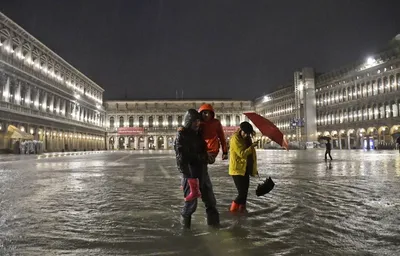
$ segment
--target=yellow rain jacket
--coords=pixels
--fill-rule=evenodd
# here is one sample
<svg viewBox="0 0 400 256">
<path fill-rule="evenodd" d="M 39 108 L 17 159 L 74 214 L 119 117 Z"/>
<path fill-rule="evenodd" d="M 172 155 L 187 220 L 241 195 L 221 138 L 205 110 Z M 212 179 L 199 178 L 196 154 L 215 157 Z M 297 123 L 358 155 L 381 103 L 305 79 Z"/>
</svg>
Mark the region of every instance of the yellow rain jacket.
<svg viewBox="0 0 400 256">
<path fill-rule="evenodd" d="M 247 158 L 252 153 L 253 163 L 253 169 L 251 175 L 253 176 L 258 174 L 257 167 L 257 161 L 256 150 L 252 147 L 247 147 L 245 139 L 239 134 L 240 130 L 237 130 L 232 136 L 230 140 L 230 146 L 229 153 L 230 151 L 229 171 L 229 175 L 239 175 L 244 176 L 246 172 Z"/>
</svg>

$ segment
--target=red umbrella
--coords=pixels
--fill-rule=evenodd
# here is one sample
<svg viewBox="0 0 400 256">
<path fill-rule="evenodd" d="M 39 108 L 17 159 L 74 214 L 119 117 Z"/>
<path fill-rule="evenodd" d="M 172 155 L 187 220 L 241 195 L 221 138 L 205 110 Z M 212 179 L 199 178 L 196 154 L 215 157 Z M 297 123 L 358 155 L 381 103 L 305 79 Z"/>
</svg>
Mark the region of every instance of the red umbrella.
<svg viewBox="0 0 400 256">
<path fill-rule="evenodd" d="M 288 144 L 282 133 L 272 122 L 265 118 L 253 112 L 246 112 L 248 113 L 244 113 L 251 121 L 260 131 L 263 135 L 268 137 L 272 140 L 274 141 L 287 150 L 288 150 Z"/>
</svg>

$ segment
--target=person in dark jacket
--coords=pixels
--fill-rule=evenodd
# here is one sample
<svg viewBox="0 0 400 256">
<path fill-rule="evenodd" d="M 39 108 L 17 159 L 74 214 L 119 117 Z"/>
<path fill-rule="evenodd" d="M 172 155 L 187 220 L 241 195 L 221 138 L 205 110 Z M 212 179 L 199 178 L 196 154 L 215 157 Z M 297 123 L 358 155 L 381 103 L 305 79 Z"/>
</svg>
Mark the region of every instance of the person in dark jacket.
<svg viewBox="0 0 400 256">
<path fill-rule="evenodd" d="M 206 144 L 198 130 L 200 124 L 201 116 L 196 109 L 189 109 L 184 116 L 184 125 L 178 129 L 178 132 L 174 144 L 178 169 L 182 174 L 182 184 L 185 200 L 185 202 L 181 212 L 183 219 L 183 224 L 185 228 L 190 228 L 191 224 L 191 216 L 196 211 L 197 205 L 197 198 L 201 197 L 205 205 L 207 214 L 207 221 L 208 225 L 215 226 L 219 226 L 219 214 L 216 208 L 216 201 L 207 169 L 208 157 Z"/>
<path fill-rule="evenodd" d="M 331 145 L 330 140 L 327 140 L 326 147 L 325 158 L 325 162 L 327 159 L 327 155 L 329 155 L 330 159 L 333 160 L 331 154 L 331 150 L 332 146 Z"/>
</svg>

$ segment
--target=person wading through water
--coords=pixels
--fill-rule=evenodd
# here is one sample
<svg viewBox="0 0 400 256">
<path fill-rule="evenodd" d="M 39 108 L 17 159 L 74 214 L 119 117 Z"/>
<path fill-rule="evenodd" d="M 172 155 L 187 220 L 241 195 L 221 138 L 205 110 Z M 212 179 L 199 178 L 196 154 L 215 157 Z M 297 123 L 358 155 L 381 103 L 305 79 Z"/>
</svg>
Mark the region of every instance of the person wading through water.
<svg viewBox="0 0 400 256">
<path fill-rule="evenodd" d="M 230 139 L 230 150 L 229 173 L 232 177 L 237 190 L 238 194 L 232 203 L 230 209 L 231 212 L 240 212 L 245 213 L 247 212 L 246 205 L 247 199 L 250 180 L 250 176 L 254 176 L 258 175 L 257 166 L 257 158 L 255 148 L 258 144 L 258 142 L 253 143 L 251 137 L 255 135 L 252 125 L 248 122 L 242 122 L 239 128 Z"/>
<path fill-rule="evenodd" d="M 184 116 L 184 125 L 178 128 L 178 132 L 174 144 L 178 169 L 182 174 L 182 186 L 185 200 L 184 205 L 181 211 L 182 221 L 185 228 L 191 228 L 191 216 L 196 211 L 198 198 L 201 197 L 205 205 L 207 216 L 207 224 L 214 227 L 219 227 L 219 214 L 216 205 L 216 201 L 213 190 L 211 181 L 207 170 L 208 156 L 206 148 L 206 144 L 198 130 L 200 125 L 201 115 L 194 109 L 189 109 Z"/>
</svg>

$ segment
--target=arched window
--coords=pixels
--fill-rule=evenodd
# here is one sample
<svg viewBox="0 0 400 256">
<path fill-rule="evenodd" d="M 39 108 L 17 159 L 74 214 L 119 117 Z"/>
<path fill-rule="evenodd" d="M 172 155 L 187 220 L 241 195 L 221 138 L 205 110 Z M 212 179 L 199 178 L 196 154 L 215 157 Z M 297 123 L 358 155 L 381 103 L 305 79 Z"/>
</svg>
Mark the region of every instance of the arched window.
<svg viewBox="0 0 400 256">
<path fill-rule="evenodd" d="M 240 124 L 240 116 L 238 115 L 236 115 L 236 126 L 239 126 Z"/>
<path fill-rule="evenodd" d="M 114 128 L 114 117 L 110 117 L 110 128 Z"/>
<path fill-rule="evenodd" d="M 163 116 L 159 116 L 158 119 L 158 127 L 163 127 Z"/>
<path fill-rule="evenodd" d="M 134 118 L 135 117 L 131 116 L 129 118 L 129 127 L 133 127 L 134 125 Z"/>
<path fill-rule="evenodd" d="M 168 116 L 168 128 L 172 128 L 173 126 L 173 117 L 172 116 Z"/>
<path fill-rule="evenodd" d="M 119 119 L 119 127 L 124 127 L 124 118 L 121 116 Z"/>
<path fill-rule="evenodd" d="M 144 120 L 143 116 L 140 116 L 139 119 L 139 127 L 143 127 L 144 125 Z"/>
<path fill-rule="evenodd" d="M 226 118 L 226 126 L 231 126 L 231 119 L 230 115 L 227 115 Z"/>
</svg>

